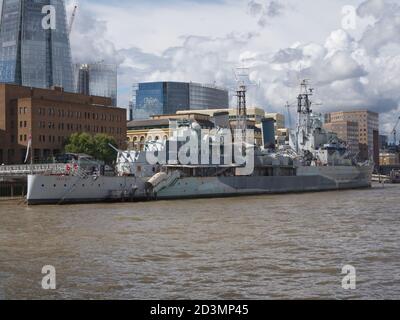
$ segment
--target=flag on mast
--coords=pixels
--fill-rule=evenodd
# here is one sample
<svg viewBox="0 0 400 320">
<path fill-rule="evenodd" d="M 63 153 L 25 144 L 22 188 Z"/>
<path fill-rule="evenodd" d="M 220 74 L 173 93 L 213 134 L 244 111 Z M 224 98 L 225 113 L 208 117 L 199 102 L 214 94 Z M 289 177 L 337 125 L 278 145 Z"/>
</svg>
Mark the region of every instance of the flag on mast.
<svg viewBox="0 0 400 320">
<path fill-rule="evenodd" d="M 32 148 L 32 135 L 30 132 L 28 143 L 26 155 L 24 163 L 26 164 L 27 163 L 30 152 L 31 146 Z"/>
</svg>

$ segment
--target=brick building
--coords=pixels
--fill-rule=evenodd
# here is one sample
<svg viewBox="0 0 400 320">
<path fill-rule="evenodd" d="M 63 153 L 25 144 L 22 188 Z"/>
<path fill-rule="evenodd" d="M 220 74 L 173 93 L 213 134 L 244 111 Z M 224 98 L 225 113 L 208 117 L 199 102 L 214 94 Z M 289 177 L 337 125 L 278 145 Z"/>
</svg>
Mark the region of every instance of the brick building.
<svg viewBox="0 0 400 320">
<path fill-rule="evenodd" d="M 112 99 L 64 92 L 62 88 L 46 89 L 40 89 L 7 84 L 0 84 L 0 163 L 11 164 L 18 164 L 23 162 L 25 157 L 30 135 L 32 135 L 32 148 L 35 161 L 44 161 L 54 155 L 62 152 L 67 138 L 72 134 L 78 132 L 85 132 L 92 134 L 104 133 L 114 137 L 120 147 L 124 147 L 126 138 L 126 109 L 110 107 Z"/>
</svg>

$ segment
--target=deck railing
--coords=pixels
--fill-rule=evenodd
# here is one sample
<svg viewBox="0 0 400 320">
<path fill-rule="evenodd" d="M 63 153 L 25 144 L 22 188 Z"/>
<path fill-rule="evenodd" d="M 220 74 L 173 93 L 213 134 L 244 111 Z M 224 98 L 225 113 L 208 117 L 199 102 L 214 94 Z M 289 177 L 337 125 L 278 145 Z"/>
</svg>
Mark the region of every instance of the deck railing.
<svg viewBox="0 0 400 320">
<path fill-rule="evenodd" d="M 21 176 L 30 174 L 51 173 L 55 173 L 66 172 L 66 164 L 36 164 L 32 165 L 18 165 L 0 166 L 0 176 Z"/>
</svg>

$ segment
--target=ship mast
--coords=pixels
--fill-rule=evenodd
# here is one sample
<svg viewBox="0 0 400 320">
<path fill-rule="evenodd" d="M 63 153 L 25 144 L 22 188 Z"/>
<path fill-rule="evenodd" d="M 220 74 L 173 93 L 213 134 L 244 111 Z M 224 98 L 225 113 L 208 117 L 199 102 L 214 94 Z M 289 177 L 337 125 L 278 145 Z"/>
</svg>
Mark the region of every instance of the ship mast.
<svg viewBox="0 0 400 320">
<path fill-rule="evenodd" d="M 308 134 L 310 129 L 310 120 L 312 112 L 311 105 L 312 107 L 312 102 L 309 97 L 313 96 L 313 93 L 314 89 L 310 88 L 308 88 L 309 86 L 309 81 L 306 79 L 301 82 L 301 86 L 300 93 L 298 96 L 298 128 L 304 127 L 306 131 L 306 134 Z"/>
<path fill-rule="evenodd" d="M 247 119 L 247 103 L 246 99 L 247 89 L 245 82 L 245 79 L 248 78 L 249 69 L 244 67 L 240 68 L 237 68 L 237 72 L 235 72 L 236 81 L 238 85 L 236 90 L 237 102 L 237 129 L 241 131 L 242 137 L 242 141 L 244 142 L 246 141 Z"/>
<path fill-rule="evenodd" d="M 247 112 L 246 95 L 247 89 L 245 85 L 240 85 L 237 91 L 237 127 L 243 134 L 243 141 L 245 141 L 245 137 L 247 125 Z"/>
</svg>

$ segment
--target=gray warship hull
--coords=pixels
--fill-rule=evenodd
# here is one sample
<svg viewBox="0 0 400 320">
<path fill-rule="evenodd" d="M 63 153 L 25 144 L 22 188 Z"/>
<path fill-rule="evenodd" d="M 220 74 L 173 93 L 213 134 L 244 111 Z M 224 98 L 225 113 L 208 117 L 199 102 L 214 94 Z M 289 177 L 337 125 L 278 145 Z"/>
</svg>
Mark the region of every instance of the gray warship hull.
<svg viewBox="0 0 400 320">
<path fill-rule="evenodd" d="M 144 180 L 133 177 L 126 177 L 88 176 L 84 178 L 75 176 L 38 175 L 28 175 L 28 184 L 27 201 L 28 205 L 53 204 L 88 203 L 103 202 L 110 202 L 131 201 L 137 198 L 144 198 Z"/>
<path fill-rule="evenodd" d="M 155 194 L 150 192 L 145 187 L 147 179 L 131 177 L 107 177 L 103 176 L 82 178 L 71 176 L 58 176 L 32 175 L 28 176 L 28 188 L 27 201 L 28 205 L 109 202 L 154 200 L 171 199 L 227 197 L 264 194 L 312 192 L 364 188 L 371 188 L 372 167 L 368 166 L 363 167 L 347 166 L 339 167 L 298 167 L 296 176 L 257 176 L 181 177 Z"/>
<path fill-rule="evenodd" d="M 252 195 L 265 194 L 296 193 L 326 191 L 366 188 L 371 187 L 372 167 L 367 166 L 363 167 L 347 166 L 341 167 L 299 167 L 296 176 L 238 176 L 226 177 L 222 176 L 216 177 L 193 177 L 181 178 L 171 185 L 152 195 L 152 198 L 160 200 L 165 199 L 200 198 L 226 197 Z"/>
</svg>

